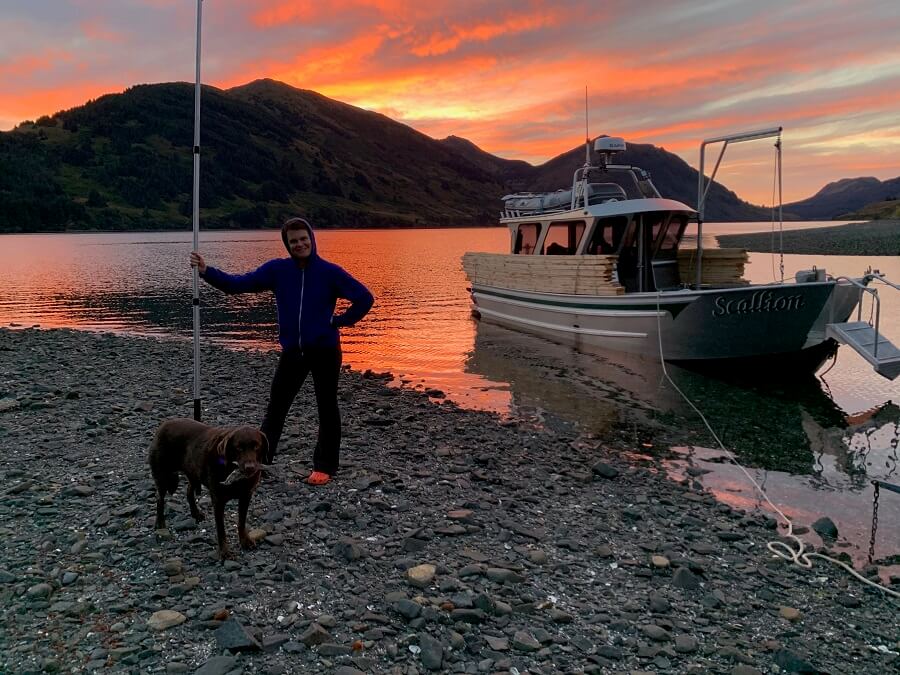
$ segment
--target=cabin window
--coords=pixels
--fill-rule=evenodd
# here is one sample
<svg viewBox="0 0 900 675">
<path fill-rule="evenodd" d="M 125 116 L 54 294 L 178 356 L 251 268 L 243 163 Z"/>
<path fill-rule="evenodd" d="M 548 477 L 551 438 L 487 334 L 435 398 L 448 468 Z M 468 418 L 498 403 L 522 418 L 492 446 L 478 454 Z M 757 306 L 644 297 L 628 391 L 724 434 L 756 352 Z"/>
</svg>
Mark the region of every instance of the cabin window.
<svg viewBox="0 0 900 675">
<path fill-rule="evenodd" d="M 677 248 L 687 224 L 687 217 L 677 215 L 672 217 L 658 245 L 658 254 L 667 253 L 673 253 Z"/>
<path fill-rule="evenodd" d="M 513 253 L 518 254 L 529 255 L 533 253 L 535 249 L 540 231 L 538 223 L 526 223 L 518 226 Z"/>
<path fill-rule="evenodd" d="M 592 255 L 600 254 L 609 255 L 617 253 L 624 233 L 629 222 L 629 217 L 625 216 L 619 216 L 598 220 L 596 225 L 590 242 L 584 252 Z"/>
<path fill-rule="evenodd" d="M 665 212 L 654 212 L 650 213 L 645 213 L 643 217 L 643 222 L 645 230 L 649 233 L 649 243 L 651 251 L 655 250 L 661 240 L 661 236 L 667 223 L 669 213 Z"/>
<path fill-rule="evenodd" d="M 584 221 L 576 221 L 572 222 L 551 224 L 544 241 L 543 252 L 547 255 L 574 255 L 585 229 L 585 225 Z"/>
</svg>

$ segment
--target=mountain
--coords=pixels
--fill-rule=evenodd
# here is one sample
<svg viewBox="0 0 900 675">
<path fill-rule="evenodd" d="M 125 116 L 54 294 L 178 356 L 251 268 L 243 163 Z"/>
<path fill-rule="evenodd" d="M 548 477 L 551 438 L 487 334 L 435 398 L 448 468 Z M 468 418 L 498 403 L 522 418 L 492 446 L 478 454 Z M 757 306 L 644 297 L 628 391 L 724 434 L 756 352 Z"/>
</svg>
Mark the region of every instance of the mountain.
<svg viewBox="0 0 900 675">
<path fill-rule="evenodd" d="M 573 171 L 583 163 L 583 150 L 577 147 L 539 166 L 495 156 L 456 136 L 438 141 L 390 118 L 271 80 L 261 80 L 227 90 L 204 86 L 201 107 L 201 221 L 204 228 L 251 228 L 275 225 L 286 217 L 302 212 L 320 227 L 495 225 L 503 194 L 518 190 L 556 189 L 570 185 Z M 55 231 L 69 229 L 181 229 L 190 228 L 192 178 L 193 86 L 184 82 L 135 86 L 120 94 L 112 94 L 0 134 L 0 231 Z M 632 145 L 620 159 L 649 170 L 662 194 L 694 205 L 698 173 L 675 155 L 650 145 Z M 765 219 L 767 211 L 743 202 L 717 183 L 710 192 L 708 220 Z"/>
<path fill-rule="evenodd" d="M 478 167 L 501 181 L 511 191 L 526 189 L 525 184 L 525 178 L 536 168 L 523 160 L 510 160 L 501 158 L 486 152 L 467 139 L 451 135 L 440 142 Z"/>
<path fill-rule="evenodd" d="M 855 211 L 841 215 L 839 219 L 854 220 L 900 220 L 900 200 L 896 199 L 889 200 L 868 204 Z"/>
<path fill-rule="evenodd" d="M 846 178 L 828 184 L 813 196 L 804 200 L 784 205 L 784 210 L 797 215 L 805 220 L 838 219 L 849 219 L 853 212 L 859 211 L 868 205 L 900 198 L 900 177 L 883 181 L 873 177 Z"/>
</svg>

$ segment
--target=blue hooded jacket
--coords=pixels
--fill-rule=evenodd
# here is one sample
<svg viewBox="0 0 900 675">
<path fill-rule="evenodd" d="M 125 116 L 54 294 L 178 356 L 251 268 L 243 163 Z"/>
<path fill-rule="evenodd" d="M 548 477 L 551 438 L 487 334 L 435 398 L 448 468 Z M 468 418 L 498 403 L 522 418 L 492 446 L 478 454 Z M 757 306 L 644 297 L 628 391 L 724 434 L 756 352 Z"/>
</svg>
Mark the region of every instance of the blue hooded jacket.
<svg viewBox="0 0 900 675">
<path fill-rule="evenodd" d="M 374 303 L 373 295 L 367 288 L 339 266 L 318 256 L 314 234 L 310 226 L 311 250 L 305 268 L 301 268 L 292 257 L 269 260 L 254 271 L 241 275 L 231 275 L 209 265 L 202 276 L 209 284 L 229 294 L 269 291 L 274 292 L 277 308 L 280 344 L 284 350 L 308 347 L 335 347 L 339 345 L 339 328 L 352 325 L 364 317 Z M 350 300 L 352 306 L 337 316 L 334 312 L 338 298 Z M 286 249 L 287 237 L 283 234 Z"/>
</svg>

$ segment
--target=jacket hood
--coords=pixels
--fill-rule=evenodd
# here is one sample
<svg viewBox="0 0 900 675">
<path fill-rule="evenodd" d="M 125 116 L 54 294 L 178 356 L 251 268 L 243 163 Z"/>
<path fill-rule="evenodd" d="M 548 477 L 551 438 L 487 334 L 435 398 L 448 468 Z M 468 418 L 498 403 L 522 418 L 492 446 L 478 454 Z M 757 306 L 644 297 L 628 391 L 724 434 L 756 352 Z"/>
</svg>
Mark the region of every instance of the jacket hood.
<svg viewBox="0 0 900 675">
<path fill-rule="evenodd" d="M 311 248 L 310 259 L 317 257 L 317 248 L 314 230 L 307 220 L 299 217 L 288 219 L 282 226 L 281 231 L 281 236 L 285 249 L 292 258 L 287 236 L 288 228 L 295 229 L 299 226 L 308 231 L 311 241 Z"/>
</svg>

